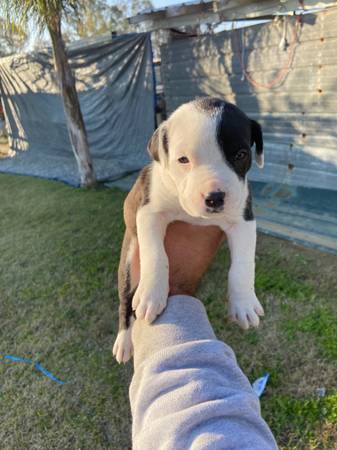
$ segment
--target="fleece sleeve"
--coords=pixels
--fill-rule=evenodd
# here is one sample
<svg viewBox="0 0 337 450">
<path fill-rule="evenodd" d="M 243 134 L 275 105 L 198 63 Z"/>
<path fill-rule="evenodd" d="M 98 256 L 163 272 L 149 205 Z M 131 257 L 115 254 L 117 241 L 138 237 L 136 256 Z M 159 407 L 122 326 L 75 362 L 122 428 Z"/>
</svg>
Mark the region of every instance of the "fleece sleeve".
<svg viewBox="0 0 337 450">
<path fill-rule="evenodd" d="M 207 317 L 204 307 L 198 299 L 187 296 L 174 296 L 169 298 L 168 305 L 163 313 L 151 326 L 142 321 L 135 321 L 133 329 L 134 357 L 134 375 L 129 390 L 133 422 L 132 431 L 133 449 L 138 450 L 208 450 L 270 450 L 278 449 L 272 434 L 260 414 L 259 400 L 253 391 L 249 382 L 238 366 L 233 352 L 227 345 L 216 339 Z"/>
</svg>

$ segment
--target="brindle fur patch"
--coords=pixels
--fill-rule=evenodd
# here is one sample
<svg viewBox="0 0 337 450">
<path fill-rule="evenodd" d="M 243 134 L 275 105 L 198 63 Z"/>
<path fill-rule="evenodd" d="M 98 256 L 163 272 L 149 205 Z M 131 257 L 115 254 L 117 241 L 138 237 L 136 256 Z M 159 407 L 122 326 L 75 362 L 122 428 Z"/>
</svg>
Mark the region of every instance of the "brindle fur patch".
<svg viewBox="0 0 337 450">
<path fill-rule="evenodd" d="M 250 221 L 254 220 L 253 206 L 252 203 L 252 196 L 251 187 L 249 183 L 248 187 L 249 191 L 247 198 L 243 216 L 245 221 Z"/>
<path fill-rule="evenodd" d="M 169 150 L 168 130 L 164 127 L 163 129 L 162 136 L 162 142 L 163 146 L 166 156 L 168 156 Z"/>
<path fill-rule="evenodd" d="M 143 206 L 149 203 L 150 199 L 150 177 L 151 173 L 152 165 L 148 165 L 141 171 L 140 176 L 140 182 L 143 193 L 143 197 L 142 201 L 141 206 Z"/>
<path fill-rule="evenodd" d="M 138 209 L 147 204 L 150 200 L 150 189 L 152 164 L 150 164 L 142 170 L 133 187 L 126 198 L 124 205 L 124 218 L 126 229 L 123 241 L 119 266 L 118 275 L 118 288 L 120 304 L 119 309 L 119 330 L 126 329 L 130 326 L 130 319 L 133 314 L 132 307 L 132 301 L 138 282 L 132 279 L 132 271 L 130 266 L 133 262 L 128 259 L 130 257 L 129 252 L 132 245 L 138 245 L 137 238 L 136 216 Z M 134 257 L 131 254 L 131 259 Z"/>
</svg>

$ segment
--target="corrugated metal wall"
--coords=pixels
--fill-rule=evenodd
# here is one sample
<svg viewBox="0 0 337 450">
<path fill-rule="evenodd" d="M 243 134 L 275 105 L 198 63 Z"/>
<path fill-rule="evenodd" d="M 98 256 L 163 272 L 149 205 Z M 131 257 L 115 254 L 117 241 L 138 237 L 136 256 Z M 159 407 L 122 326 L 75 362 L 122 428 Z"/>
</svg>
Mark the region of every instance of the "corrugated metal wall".
<svg viewBox="0 0 337 450">
<path fill-rule="evenodd" d="M 333 190 L 337 190 L 337 10 L 331 10 L 313 15 L 303 16 L 303 24 L 299 26 L 294 18 L 274 22 L 210 36 L 175 40 L 162 47 L 162 77 L 168 112 L 172 111 L 179 105 L 199 95 L 219 96 L 237 104 L 251 117 L 259 121 L 264 128 L 266 165 L 263 171 L 254 168 L 251 173 L 251 180 Z M 253 87 L 243 75 L 243 69 L 259 84 L 277 84 L 273 87 Z M 284 50 L 284 36 L 290 44 Z"/>
</svg>

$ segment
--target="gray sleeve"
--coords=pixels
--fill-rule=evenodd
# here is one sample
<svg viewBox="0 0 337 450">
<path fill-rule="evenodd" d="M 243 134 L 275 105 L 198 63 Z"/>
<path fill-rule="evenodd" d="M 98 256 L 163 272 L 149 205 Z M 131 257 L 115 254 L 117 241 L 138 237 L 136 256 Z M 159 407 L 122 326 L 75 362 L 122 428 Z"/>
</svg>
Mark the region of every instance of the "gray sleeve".
<svg viewBox="0 0 337 450">
<path fill-rule="evenodd" d="M 278 449 L 271 432 L 261 416 L 259 401 L 252 389 L 249 382 L 238 366 L 233 351 L 221 341 L 217 340 L 209 322 L 203 305 L 199 300 L 188 296 L 174 296 L 169 298 L 168 305 L 164 313 L 150 326 L 143 321 L 135 321 L 133 329 L 134 357 L 134 374 L 129 391 L 133 419 L 132 436 L 134 450 L 188 450 L 217 450 L 234 449 L 247 450 L 265 450 Z"/>
</svg>

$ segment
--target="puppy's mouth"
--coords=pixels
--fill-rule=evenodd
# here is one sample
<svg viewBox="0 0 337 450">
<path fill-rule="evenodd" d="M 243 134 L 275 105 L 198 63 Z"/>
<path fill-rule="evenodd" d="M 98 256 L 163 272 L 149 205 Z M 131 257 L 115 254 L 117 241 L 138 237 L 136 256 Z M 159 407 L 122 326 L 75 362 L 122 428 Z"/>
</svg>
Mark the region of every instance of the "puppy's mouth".
<svg viewBox="0 0 337 450">
<path fill-rule="evenodd" d="M 208 207 L 206 208 L 206 212 L 209 214 L 219 214 L 223 212 L 224 212 L 224 206 L 219 207 L 213 208 Z"/>
</svg>

